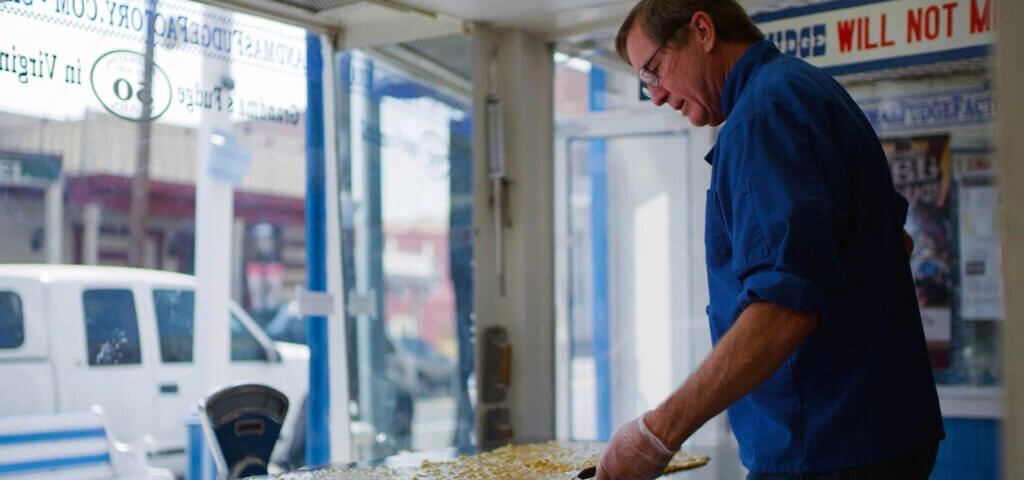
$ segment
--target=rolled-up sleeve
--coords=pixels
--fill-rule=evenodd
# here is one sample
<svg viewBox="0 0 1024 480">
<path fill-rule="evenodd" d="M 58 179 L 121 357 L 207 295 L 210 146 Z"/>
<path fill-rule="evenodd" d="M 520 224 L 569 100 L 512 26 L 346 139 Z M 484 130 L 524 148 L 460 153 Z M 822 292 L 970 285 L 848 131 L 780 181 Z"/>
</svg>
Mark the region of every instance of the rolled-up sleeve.
<svg viewBox="0 0 1024 480">
<path fill-rule="evenodd" d="M 828 164 L 833 159 L 821 157 L 829 153 L 817 142 L 812 141 L 812 134 L 807 124 L 780 109 L 769 114 L 758 114 L 729 130 L 733 148 L 727 158 L 722 187 L 726 189 L 723 209 L 733 250 L 732 267 L 742 285 L 737 301 L 740 312 L 753 302 L 766 301 L 795 310 L 821 315 L 824 309 L 826 289 L 841 285 L 843 274 L 834 230 L 837 221 L 846 215 L 835 206 L 837 175 L 842 175 L 842 166 Z"/>
</svg>

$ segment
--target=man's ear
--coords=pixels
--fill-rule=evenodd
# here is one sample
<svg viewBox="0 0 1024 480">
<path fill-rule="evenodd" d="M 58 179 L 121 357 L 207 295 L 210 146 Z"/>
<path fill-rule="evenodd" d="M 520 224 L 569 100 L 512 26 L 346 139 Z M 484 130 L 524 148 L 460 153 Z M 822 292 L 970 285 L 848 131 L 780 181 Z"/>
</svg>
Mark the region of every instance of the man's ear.
<svg viewBox="0 0 1024 480">
<path fill-rule="evenodd" d="M 717 43 L 717 37 L 714 23 L 709 15 L 704 12 L 697 12 L 691 17 L 690 26 L 691 31 L 695 33 L 694 38 L 698 45 L 705 53 L 709 53 L 713 51 Z"/>
</svg>

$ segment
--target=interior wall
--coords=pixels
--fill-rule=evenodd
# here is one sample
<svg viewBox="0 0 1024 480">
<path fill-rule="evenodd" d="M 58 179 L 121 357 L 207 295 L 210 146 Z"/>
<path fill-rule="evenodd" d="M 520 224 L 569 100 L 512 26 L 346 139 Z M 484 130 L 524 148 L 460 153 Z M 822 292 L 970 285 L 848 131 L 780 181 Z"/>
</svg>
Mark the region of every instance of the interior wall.
<svg viewBox="0 0 1024 480">
<path fill-rule="evenodd" d="M 1007 318 L 1003 340 L 1006 401 L 1008 414 L 1003 427 L 1004 436 L 1003 451 L 1003 478 L 1010 479 L 1024 478 L 1024 456 L 1013 454 L 1024 450 L 1024 367 L 1024 349 L 1019 348 L 1024 342 L 1024 296 L 1014 294 L 1024 287 L 1024 216 L 1024 190 L 1018 186 L 1024 181 L 1024 165 L 1019 161 L 1024 147 L 1024 94 L 1019 87 L 1024 76 L 1024 64 L 1019 49 L 1024 43 L 1024 31 L 1017 24 L 1024 14 L 1024 3 L 1011 1 L 999 3 L 998 28 L 998 46 L 996 50 L 999 121 L 998 132 L 998 150 L 1003 159 L 999 167 L 1000 212 L 1003 252 L 1004 294 Z"/>
</svg>

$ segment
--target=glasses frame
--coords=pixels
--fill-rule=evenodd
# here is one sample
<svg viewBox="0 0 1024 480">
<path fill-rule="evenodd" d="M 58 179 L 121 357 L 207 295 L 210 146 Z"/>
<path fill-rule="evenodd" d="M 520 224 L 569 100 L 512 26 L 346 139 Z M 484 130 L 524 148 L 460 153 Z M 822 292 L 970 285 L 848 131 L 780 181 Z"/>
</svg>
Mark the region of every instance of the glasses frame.
<svg viewBox="0 0 1024 480">
<path fill-rule="evenodd" d="M 660 86 L 660 81 L 659 76 L 648 68 L 650 64 L 654 59 L 667 45 L 669 40 L 662 42 L 648 60 L 642 65 L 638 71 L 638 76 L 642 87 L 647 88 Z M 689 19 L 683 24 L 676 31 L 686 28 L 688 24 L 692 21 L 692 13 Z"/>
<path fill-rule="evenodd" d="M 657 74 L 648 68 L 650 64 L 666 45 L 667 42 L 661 44 L 649 58 L 640 68 L 638 71 L 638 76 L 642 85 L 647 88 L 660 86 L 660 80 Z"/>
</svg>

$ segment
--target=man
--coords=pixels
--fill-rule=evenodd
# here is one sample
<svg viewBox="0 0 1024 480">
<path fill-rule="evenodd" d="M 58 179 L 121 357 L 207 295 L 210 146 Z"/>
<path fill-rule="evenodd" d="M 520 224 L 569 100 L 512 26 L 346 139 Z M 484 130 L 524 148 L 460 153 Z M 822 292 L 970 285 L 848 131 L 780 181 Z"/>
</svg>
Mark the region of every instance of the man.
<svg viewBox="0 0 1024 480">
<path fill-rule="evenodd" d="M 598 479 L 655 478 L 682 443 L 705 422 L 726 408 L 750 479 L 927 479 L 934 464 L 938 444 L 944 434 L 911 273 L 903 229 L 908 203 L 895 191 L 884 152 L 869 122 L 842 87 L 819 69 L 780 52 L 764 37 L 735 0 L 642 0 L 627 16 L 617 36 L 617 51 L 645 83 L 655 106 L 667 104 L 698 126 L 723 124 L 714 148 L 706 157 L 712 172 L 707 198 L 705 244 L 710 297 L 708 312 L 715 348 L 691 377 L 658 407 L 617 430 L 599 462 Z"/>
</svg>

